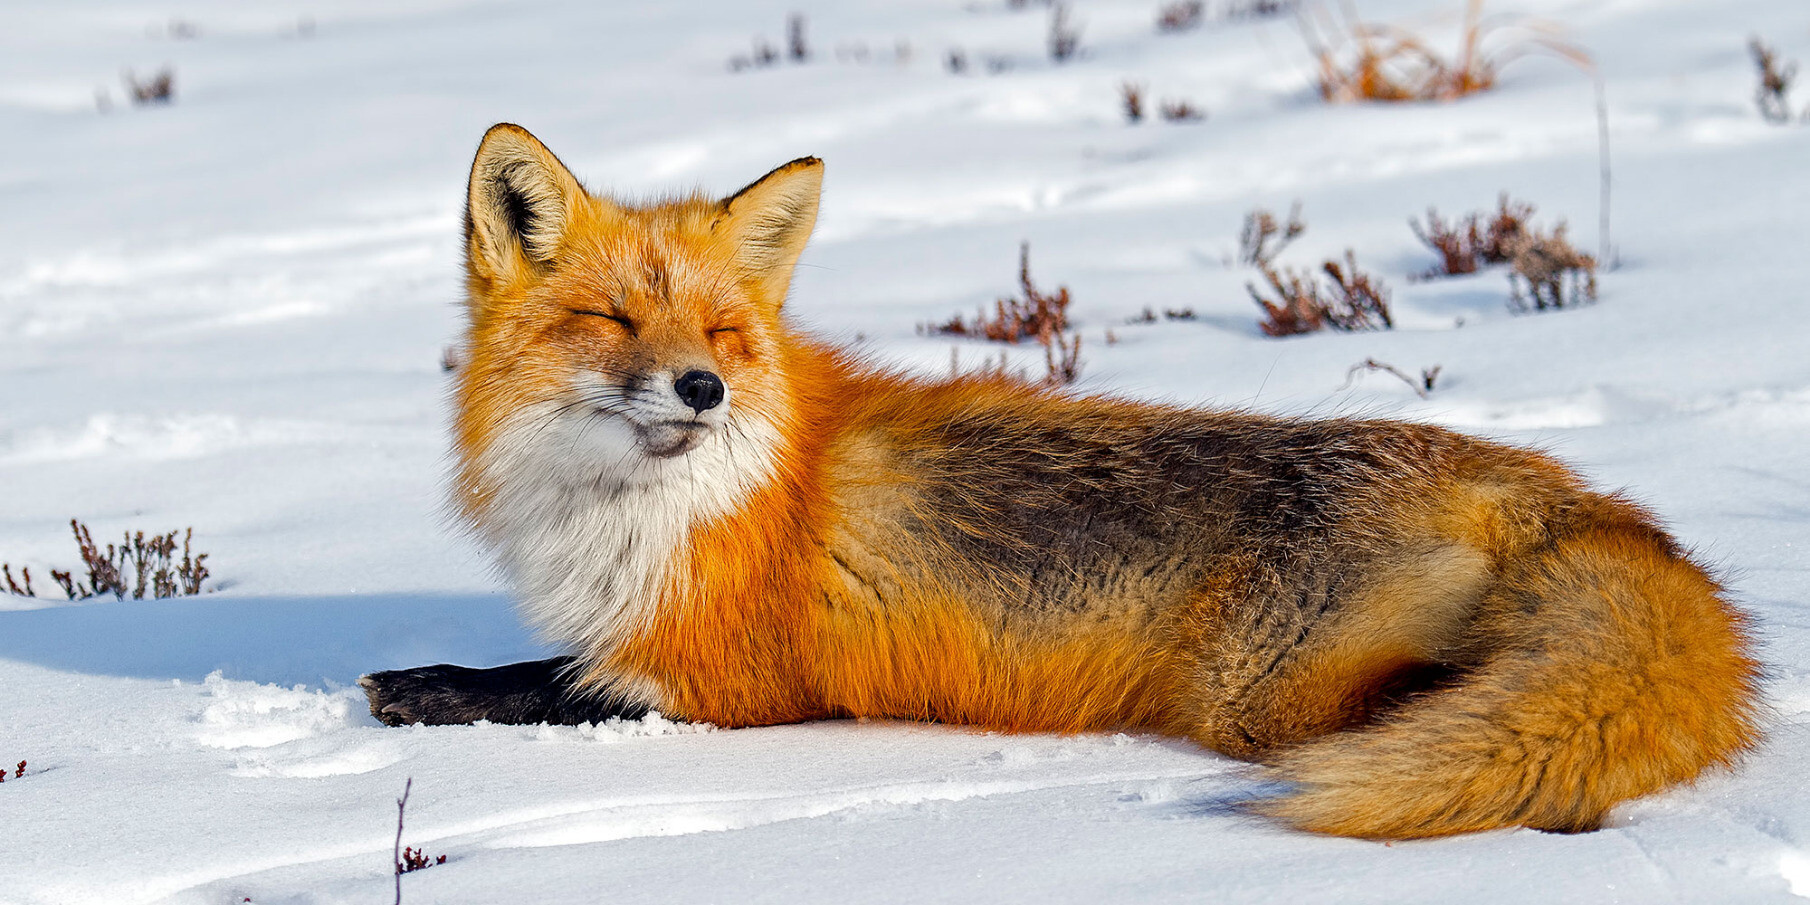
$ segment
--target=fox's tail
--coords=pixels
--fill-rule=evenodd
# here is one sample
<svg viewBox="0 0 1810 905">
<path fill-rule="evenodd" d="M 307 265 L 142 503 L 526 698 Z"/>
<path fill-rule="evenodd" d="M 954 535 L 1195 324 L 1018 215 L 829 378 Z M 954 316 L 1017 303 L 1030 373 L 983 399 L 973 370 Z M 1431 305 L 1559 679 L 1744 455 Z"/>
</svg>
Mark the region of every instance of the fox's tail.
<svg viewBox="0 0 1810 905">
<path fill-rule="evenodd" d="M 1284 752 L 1273 762 L 1274 775 L 1294 785 L 1296 794 L 1258 804 L 1256 809 L 1305 830 L 1358 837 L 1433 836 L 1521 825 L 1555 831 L 1594 830 L 1613 804 L 1695 778 L 1708 767 L 1729 764 L 1759 741 L 1758 665 L 1749 655 L 1744 619 L 1722 599 L 1720 586 L 1681 554 L 1666 535 L 1613 504 L 1509 571 L 1484 600 L 1479 629 L 1493 639 L 1492 652 L 1456 685 L 1417 699 L 1367 729 L 1330 735 Z"/>
</svg>

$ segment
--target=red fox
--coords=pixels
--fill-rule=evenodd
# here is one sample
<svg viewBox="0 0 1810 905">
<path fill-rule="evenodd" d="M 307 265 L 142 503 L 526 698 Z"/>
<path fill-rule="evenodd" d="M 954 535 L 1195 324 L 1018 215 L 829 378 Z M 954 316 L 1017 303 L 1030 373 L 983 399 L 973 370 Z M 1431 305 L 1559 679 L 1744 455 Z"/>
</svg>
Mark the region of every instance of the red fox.
<svg viewBox="0 0 1810 905">
<path fill-rule="evenodd" d="M 373 714 L 387 723 L 574 722 L 648 711 L 732 728 L 854 716 L 938 721 L 1012 732 L 1149 731 L 1261 764 L 1290 791 L 1252 804 L 1257 811 L 1307 831 L 1370 838 L 1426 837 L 1519 825 L 1566 833 L 1596 828 L 1612 806 L 1730 764 L 1758 742 L 1758 671 L 1743 618 L 1720 587 L 1635 503 L 1591 490 L 1552 458 L 1423 425 L 1379 420 L 1307 420 L 1066 395 L 996 374 L 931 380 L 885 371 L 795 330 L 782 311 L 794 267 L 815 223 L 823 166 L 816 158 L 794 160 L 725 199 L 690 197 L 635 207 L 592 194 L 528 131 L 503 123 L 486 134 L 471 171 L 465 227 L 470 326 L 455 396 L 456 505 L 497 552 L 530 620 L 570 656 L 485 670 L 440 666 L 365 676 Z"/>
</svg>

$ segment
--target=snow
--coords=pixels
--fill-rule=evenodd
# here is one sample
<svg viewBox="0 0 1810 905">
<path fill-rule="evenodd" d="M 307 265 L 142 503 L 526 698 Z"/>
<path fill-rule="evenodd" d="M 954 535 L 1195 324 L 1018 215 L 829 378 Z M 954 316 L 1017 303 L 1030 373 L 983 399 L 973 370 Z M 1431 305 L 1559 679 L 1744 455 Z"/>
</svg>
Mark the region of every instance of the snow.
<svg viewBox="0 0 1810 905">
<path fill-rule="evenodd" d="M 618 4 L 421 1 L 8 3 L 0 50 L 0 464 L 0 560 L 44 570 L 72 563 L 67 519 L 80 516 L 100 537 L 193 525 L 219 590 L 195 599 L 80 603 L 0 597 L 0 763 L 30 762 L 0 786 L 0 903 L 324 903 L 388 901 L 396 797 L 413 777 L 405 841 L 448 861 L 402 878 L 407 902 L 927 901 L 1790 902 L 1810 895 L 1810 335 L 1803 287 L 1810 284 L 1810 125 L 1768 126 L 1753 111 L 1749 34 L 1810 59 L 1810 7 L 1762 0 L 1499 0 L 1489 6 L 1555 23 L 1593 55 L 1606 79 L 1613 135 L 1616 256 L 1595 307 L 1513 316 L 1501 273 L 1410 283 L 1433 262 L 1404 224 L 1432 204 L 1447 214 L 1489 207 L 1505 189 L 1595 246 L 1597 128 L 1590 80 L 1553 59 L 1516 62 L 1498 90 L 1453 105 L 1326 107 L 1307 88 L 1308 59 L 1287 19 L 1157 36 L 1154 0 L 1075 0 L 1085 56 L 1060 67 L 1043 57 L 1046 11 L 987 0 Z M 887 360 L 934 374 L 999 350 L 916 332 L 1013 291 L 1021 239 L 1040 286 L 1068 285 L 1084 340 L 1081 390 L 1304 414 L 1363 412 L 1436 422 L 1554 451 L 1604 486 L 1630 489 L 1724 573 L 1764 639 L 1771 741 L 1741 769 L 1617 809 L 1607 830 L 1573 837 L 1517 831 L 1395 846 L 1300 836 L 1237 814 L 1229 805 L 1259 790 L 1240 764 L 1161 737 L 1010 737 L 957 727 L 847 722 L 719 732 L 659 718 L 589 727 L 380 727 L 352 683 L 364 671 L 446 661 L 488 666 L 548 653 L 519 624 L 483 553 L 444 516 L 444 348 L 459 331 L 459 212 L 466 167 L 483 128 L 503 119 L 530 127 L 592 186 L 639 197 L 698 187 L 725 194 L 794 156 L 827 160 L 824 211 L 789 304 L 797 320 Z M 1282 258 L 1299 267 L 1351 250 L 1395 291 L 1397 331 L 1265 339 L 1232 258 L 1243 212 L 1297 200 L 1311 228 Z M 1204 123 L 1124 125 L 1116 93 L 1125 78 L 1206 108 Z M 1457 25 L 1455 0 L 1360 0 L 1366 19 L 1407 24 L 1446 42 Z M 791 10 L 807 13 L 814 60 L 732 74 L 756 34 L 780 46 Z M 173 105 L 132 109 L 117 76 L 175 68 Z M 1363 359 L 1444 370 L 1429 400 L 1386 374 L 1345 375 Z M 1195 321 L 1126 323 L 1145 308 L 1193 308 Z M 977 72 L 949 75 L 941 59 L 959 45 Z M 1007 350 L 1014 366 L 1041 369 L 1040 349 Z"/>
</svg>

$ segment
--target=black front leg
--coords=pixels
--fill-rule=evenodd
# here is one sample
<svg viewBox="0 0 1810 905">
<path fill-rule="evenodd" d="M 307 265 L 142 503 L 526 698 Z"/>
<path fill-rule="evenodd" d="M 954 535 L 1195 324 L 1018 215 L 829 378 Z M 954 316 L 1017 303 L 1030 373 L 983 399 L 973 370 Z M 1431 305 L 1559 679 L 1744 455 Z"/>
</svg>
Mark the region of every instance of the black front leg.
<svg viewBox="0 0 1810 905">
<path fill-rule="evenodd" d="M 365 689 L 373 716 L 391 726 L 421 723 L 432 725 L 468 724 L 480 720 L 506 724 L 549 724 L 570 725 L 601 722 L 613 716 L 636 720 L 649 712 L 646 706 L 615 694 L 579 690 L 571 680 L 573 657 L 558 657 L 485 669 L 477 669 L 447 664 L 374 673 L 361 677 L 358 683 Z"/>
</svg>

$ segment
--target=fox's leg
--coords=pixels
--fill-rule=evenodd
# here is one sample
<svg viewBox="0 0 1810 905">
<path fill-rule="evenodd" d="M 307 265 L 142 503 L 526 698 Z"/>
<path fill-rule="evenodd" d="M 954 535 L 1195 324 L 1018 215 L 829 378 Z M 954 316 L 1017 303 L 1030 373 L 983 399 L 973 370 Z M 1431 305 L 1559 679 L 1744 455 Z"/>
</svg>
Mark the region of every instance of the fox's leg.
<svg viewBox="0 0 1810 905">
<path fill-rule="evenodd" d="M 1476 638 L 1469 638 L 1479 601 L 1492 579 L 1487 559 L 1466 544 L 1438 542 L 1413 551 L 1394 551 L 1387 565 L 1352 565 L 1370 574 L 1345 594 L 1324 589 L 1310 606 L 1296 599 L 1247 601 L 1213 608 L 1234 616 L 1213 629 L 1222 634 L 1216 661 L 1205 671 L 1207 702 L 1195 735 L 1201 743 L 1241 758 L 1254 759 L 1313 738 L 1363 724 L 1404 699 L 1447 682 L 1474 663 Z"/>
<path fill-rule="evenodd" d="M 546 723 L 568 725 L 619 717 L 635 719 L 647 714 L 647 706 L 608 692 L 580 691 L 570 677 L 571 657 L 559 657 L 480 670 L 448 664 L 368 674 L 358 681 L 366 692 L 373 716 L 391 726 L 421 723 L 432 725 L 466 724 L 480 720 L 508 724 Z"/>
</svg>

